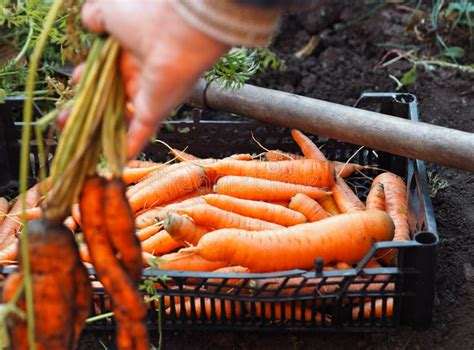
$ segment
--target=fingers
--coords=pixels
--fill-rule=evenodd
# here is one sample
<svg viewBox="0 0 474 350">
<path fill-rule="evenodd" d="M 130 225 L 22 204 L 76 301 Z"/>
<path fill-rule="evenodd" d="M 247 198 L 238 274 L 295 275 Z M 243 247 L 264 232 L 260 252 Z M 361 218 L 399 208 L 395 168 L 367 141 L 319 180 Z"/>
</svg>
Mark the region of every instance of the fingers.
<svg viewBox="0 0 474 350">
<path fill-rule="evenodd" d="M 87 0 L 83 5 L 81 11 L 81 19 L 83 24 L 91 31 L 97 33 L 101 33 L 105 31 L 105 22 L 103 9 L 98 0 Z"/>
<path fill-rule="evenodd" d="M 85 66 L 85 61 L 74 68 L 72 75 L 71 84 L 73 85 L 77 85 L 79 82 L 83 72 L 84 72 Z"/>
</svg>

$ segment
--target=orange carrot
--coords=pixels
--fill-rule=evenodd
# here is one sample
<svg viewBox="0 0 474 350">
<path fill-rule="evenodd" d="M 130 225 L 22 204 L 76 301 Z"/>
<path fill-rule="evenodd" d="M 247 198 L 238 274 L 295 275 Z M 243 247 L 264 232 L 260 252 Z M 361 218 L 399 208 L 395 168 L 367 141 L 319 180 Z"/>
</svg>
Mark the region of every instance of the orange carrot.
<svg viewBox="0 0 474 350">
<path fill-rule="evenodd" d="M 361 314 L 364 319 L 369 319 L 373 311 L 373 313 L 375 318 L 381 318 L 383 313 L 383 299 L 377 299 L 375 302 L 375 310 L 372 310 L 372 302 L 370 301 L 355 307 L 352 310 L 352 316 L 353 320 L 357 320 Z M 393 298 L 387 298 L 385 305 L 385 313 L 386 317 L 391 317 L 393 314 Z"/>
<path fill-rule="evenodd" d="M 231 264 L 248 267 L 252 272 L 280 271 L 299 268 L 308 269 L 312 267 L 316 258 L 322 258 L 325 264 L 330 264 L 334 262 L 346 262 L 350 264 L 360 261 L 367 253 L 375 241 L 386 241 L 392 239 L 394 230 L 393 222 L 385 212 L 374 210 L 365 210 L 331 217 L 321 221 L 299 225 L 283 229 L 254 232 L 236 229 L 224 229 L 211 232 L 202 237 L 197 246 L 185 249 L 185 251 L 195 252 L 207 259 L 213 261 L 227 261 Z"/>
<path fill-rule="evenodd" d="M 233 286 L 239 284 L 242 280 L 242 278 L 229 278 L 225 281 L 226 286 L 222 286 L 223 278 L 219 278 L 208 278 L 206 285 L 206 290 L 215 291 L 218 287 L 221 292 L 226 292 L 232 290 Z M 212 271 L 215 273 L 224 273 L 228 274 L 241 273 L 249 273 L 249 269 L 245 267 L 239 266 L 227 266 Z"/>
<path fill-rule="evenodd" d="M 157 268 L 164 270 L 169 270 L 192 271 L 213 271 L 217 269 L 228 265 L 228 263 L 224 261 L 210 261 L 205 259 L 199 255 L 192 253 L 188 253 L 181 250 L 176 253 L 173 253 L 161 256 Z"/>
<path fill-rule="evenodd" d="M 146 227 L 142 229 L 136 231 L 136 235 L 140 241 L 143 241 L 149 238 L 160 231 L 162 229 L 162 225 L 154 224 L 151 225 Z"/>
<path fill-rule="evenodd" d="M 331 216 L 328 212 L 326 212 L 322 206 L 317 202 L 303 193 L 297 193 L 291 200 L 289 204 L 289 208 L 301 213 L 306 217 L 307 221 L 312 222 L 318 221 L 327 218 Z"/>
<path fill-rule="evenodd" d="M 165 204 L 163 204 L 163 207 L 173 207 L 172 205 L 179 203 L 184 203 L 185 206 L 186 205 L 196 204 L 205 203 L 205 201 L 201 198 L 196 198 L 202 196 L 203 196 L 207 194 L 212 193 L 212 186 L 201 186 L 194 191 L 173 200 Z M 191 199 L 193 200 L 188 200 Z"/>
<path fill-rule="evenodd" d="M 164 165 L 157 165 L 155 166 L 143 168 L 125 168 L 123 169 L 122 180 L 126 185 L 140 181 L 141 179 L 163 166 Z"/>
<path fill-rule="evenodd" d="M 283 228 L 283 226 L 265 221 L 244 216 L 227 211 L 205 204 L 196 205 L 196 206 L 180 209 L 177 211 L 191 217 L 196 224 L 209 227 L 216 229 L 227 228 L 238 228 L 253 231 L 267 230 Z"/>
<path fill-rule="evenodd" d="M 343 213 L 361 210 L 365 210 L 365 206 L 355 194 L 341 177 L 338 177 L 335 184 L 331 187 L 332 195 L 339 209 Z"/>
<path fill-rule="evenodd" d="M 308 186 L 325 187 L 331 186 L 334 182 L 333 169 L 332 165 L 326 161 L 319 161 L 310 159 L 273 162 L 253 162 L 237 160 L 225 159 L 208 166 L 215 171 L 218 177 L 226 176 L 230 175 L 250 177 Z"/>
<path fill-rule="evenodd" d="M 170 201 L 193 191 L 199 187 L 203 183 L 205 174 L 201 167 L 193 165 L 194 166 L 179 169 L 171 173 L 164 177 L 157 178 L 151 183 L 149 188 L 147 187 L 139 190 L 129 197 L 130 206 L 135 212 L 143 208 L 150 208 Z"/>
<path fill-rule="evenodd" d="M 211 318 L 214 314 L 218 319 L 223 318 L 223 314 L 229 320 L 232 316 L 232 311 L 231 307 L 232 301 L 213 298 L 214 299 L 206 298 L 204 300 L 204 313 L 207 319 Z M 180 318 L 183 311 L 187 318 L 191 318 L 193 308 L 194 310 L 196 319 L 197 318 L 205 317 L 201 314 L 203 314 L 202 305 L 200 300 L 196 299 L 192 301 L 189 299 L 184 302 L 184 309 L 181 304 L 175 304 L 174 308 L 176 313 L 176 317 Z M 241 315 L 241 307 L 240 303 L 234 302 L 235 308 L 235 316 L 238 317 Z M 171 314 L 171 308 L 167 308 L 165 312 L 169 317 Z M 192 303 L 194 301 L 194 308 Z M 214 307 L 211 305 L 214 304 Z"/>
<path fill-rule="evenodd" d="M 296 302 L 296 304 L 294 307 L 294 315 L 292 311 L 291 303 L 275 303 L 274 308 L 274 314 L 272 314 L 271 304 L 264 304 L 265 306 L 263 309 L 262 304 L 264 303 L 255 303 L 255 312 L 257 317 L 262 318 L 279 320 L 283 320 L 294 319 L 299 321 L 304 320 L 308 322 L 312 320 L 312 313 L 310 303 L 308 303 L 304 310 L 304 312 L 301 303 Z M 314 322 L 317 324 L 321 324 L 322 318 L 322 313 L 316 312 L 314 316 Z M 325 321 L 330 323 L 330 317 L 326 315 Z"/>
<path fill-rule="evenodd" d="M 228 159 L 241 160 L 249 161 L 253 160 L 253 158 L 251 154 L 235 154 L 227 158 L 230 158 Z"/>
<path fill-rule="evenodd" d="M 353 172 L 360 171 L 366 168 L 364 167 L 366 166 L 358 164 L 354 163 L 347 163 L 335 161 L 331 162 L 333 163 L 335 170 L 336 175 L 343 178 L 350 176 Z"/>
<path fill-rule="evenodd" d="M 233 176 L 227 176 L 219 179 L 215 187 L 215 191 L 219 194 L 229 195 L 230 196 L 243 199 L 270 201 L 282 201 L 289 200 L 298 193 L 303 193 L 314 199 L 318 199 L 331 193 L 316 187 L 306 186 L 281 182 L 249 177 Z"/>
<path fill-rule="evenodd" d="M 160 231 L 142 242 L 141 247 L 142 245 L 142 251 L 155 255 L 159 255 L 163 254 L 168 253 L 182 246 L 183 245 L 177 242 L 170 236 L 168 232 L 164 231 Z"/>
<path fill-rule="evenodd" d="M 126 166 L 129 168 L 143 168 L 154 167 L 161 164 L 155 162 L 142 160 L 129 160 Z"/>
<path fill-rule="evenodd" d="M 292 226 L 306 222 L 305 216 L 298 212 L 284 207 L 282 206 L 259 201 L 246 200 L 219 194 L 211 194 L 204 196 L 204 199 L 209 205 L 228 211 L 245 216 L 254 218 L 274 223 L 285 226 Z"/>
<path fill-rule="evenodd" d="M 303 156 L 291 153 L 284 152 L 279 150 L 273 150 L 263 153 L 266 161 L 284 161 L 289 160 L 304 159 L 304 157 Z"/>
<path fill-rule="evenodd" d="M 302 153 L 304 154 L 305 158 L 323 161 L 328 161 L 324 155 L 314 143 L 311 139 L 298 130 L 294 129 L 291 132 L 292 137 L 301 149 Z"/>
<path fill-rule="evenodd" d="M 9 210 L 9 204 L 7 200 L 3 197 L 0 197 L 0 226 L 1 226 Z"/>
<path fill-rule="evenodd" d="M 202 236 L 209 232 L 209 229 L 195 224 L 192 220 L 187 217 L 181 215 L 173 214 L 169 214 L 164 221 L 164 227 L 165 229 L 175 241 L 180 242 L 196 245 L 199 241 Z"/>
<path fill-rule="evenodd" d="M 341 214 L 341 213 L 337 205 L 332 196 L 333 195 L 328 195 L 322 197 L 318 199 L 318 203 L 330 214 L 334 216 L 334 215 L 338 215 Z"/>
<path fill-rule="evenodd" d="M 286 208 L 288 208 L 289 202 L 290 201 L 268 201 L 268 203 L 276 205 L 282 206 Z"/>
<path fill-rule="evenodd" d="M 157 258 L 152 254 L 144 252 L 142 252 L 142 256 L 143 266 L 145 267 L 149 267 L 150 265 L 150 260 L 154 261 Z"/>
<path fill-rule="evenodd" d="M 25 211 L 26 218 L 28 221 L 41 218 L 42 216 L 42 209 L 39 207 L 32 207 L 34 208 L 30 208 Z M 18 218 L 16 219 L 21 220 L 22 213 L 21 211 L 17 211 L 17 212 L 13 214 L 8 214 L 11 215 L 13 217 Z"/>
<path fill-rule="evenodd" d="M 170 151 L 179 161 L 183 162 L 188 161 L 192 161 L 199 160 L 202 158 L 199 158 L 191 154 L 184 152 L 186 151 L 181 151 L 177 149 L 173 149 L 173 147 Z"/>
<path fill-rule="evenodd" d="M 18 244 L 19 241 L 15 236 L 11 237 L 6 241 L 4 243 L 3 247 L 0 251 L 0 266 L 13 264 L 17 258 L 17 254 Z"/>
<path fill-rule="evenodd" d="M 407 188 L 404 180 L 392 173 L 387 172 L 379 175 L 373 181 L 371 188 L 374 188 L 377 184 L 381 183 L 383 186 L 385 197 L 385 205 L 386 211 L 390 216 L 394 222 L 395 226 L 395 235 L 393 240 L 410 240 L 410 234 L 408 221 L 407 196 Z"/>
<path fill-rule="evenodd" d="M 378 183 L 370 190 L 366 200 L 366 205 L 367 209 L 376 209 L 385 211 L 385 197 L 384 188 L 382 183 Z"/>
<path fill-rule="evenodd" d="M 249 269 L 245 267 L 239 266 L 227 266 L 215 270 L 212 272 L 221 273 L 249 273 Z"/>
</svg>

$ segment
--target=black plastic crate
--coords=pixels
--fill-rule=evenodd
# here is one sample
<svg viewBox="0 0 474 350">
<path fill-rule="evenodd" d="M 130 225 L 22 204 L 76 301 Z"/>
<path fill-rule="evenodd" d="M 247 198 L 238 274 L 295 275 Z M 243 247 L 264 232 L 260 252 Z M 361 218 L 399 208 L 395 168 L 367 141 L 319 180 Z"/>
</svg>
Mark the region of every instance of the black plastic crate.
<svg viewBox="0 0 474 350">
<path fill-rule="evenodd" d="M 350 161 L 365 164 L 371 164 L 393 172 L 405 178 L 409 189 L 409 218 L 413 241 L 376 243 L 363 260 L 353 269 L 328 271 L 322 270 L 321 262 L 315 261 L 314 272 L 298 270 L 260 274 L 233 274 L 152 270 L 144 270 L 143 280 L 155 281 L 156 294 L 148 296 L 149 310 L 147 320 L 150 329 L 157 329 L 160 318 L 163 329 L 241 330 L 272 331 L 368 331 L 392 329 L 402 325 L 422 327 L 431 324 L 434 287 L 436 250 L 438 238 L 434 215 L 428 190 L 425 166 L 423 162 L 365 148 Z M 205 117 L 212 112 L 193 110 L 193 119 L 167 122 L 158 138 L 179 149 L 187 147 L 190 153 L 203 157 L 222 157 L 235 153 L 258 153 L 262 151 L 252 139 L 252 135 L 268 148 L 299 152 L 287 129 L 265 124 L 249 119 L 227 116 L 227 120 L 210 120 Z M 387 93 L 366 93 L 356 102 L 356 107 L 369 109 L 417 121 L 418 117 L 416 98 L 409 94 Z M 324 146 L 323 151 L 331 160 L 346 161 L 360 147 L 326 138 L 314 137 L 316 144 Z M 377 251 L 385 248 L 398 249 L 398 265 L 394 267 L 366 268 L 366 264 Z M 382 304 L 382 316 L 377 318 L 372 312 L 367 318 L 363 317 L 364 309 L 360 306 L 356 318 L 352 317 L 353 310 L 363 299 L 373 304 L 379 299 Z M 93 316 L 111 311 L 110 304 L 104 289 L 95 289 Z M 160 144 L 151 144 L 145 151 L 146 157 L 161 161 L 168 157 L 168 150 Z M 355 176 L 349 180 L 361 198 L 365 198 L 370 186 L 370 179 Z M 108 317 L 90 324 L 89 329 L 97 331 L 113 330 L 114 320 Z M 176 312 L 179 306 L 186 302 L 191 303 L 191 313 Z M 37 160 L 34 150 L 31 155 L 33 172 L 37 171 Z M 206 303 L 210 304 L 210 314 L 196 312 L 199 308 L 203 309 Z M 386 309 L 393 300 L 393 315 L 388 317 Z M 0 273 L 8 274 L 13 268 L 3 268 Z M 270 278 L 278 283 L 265 283 Z M 377 171 L 369 174 L 375 176 Z"/>
</svg>

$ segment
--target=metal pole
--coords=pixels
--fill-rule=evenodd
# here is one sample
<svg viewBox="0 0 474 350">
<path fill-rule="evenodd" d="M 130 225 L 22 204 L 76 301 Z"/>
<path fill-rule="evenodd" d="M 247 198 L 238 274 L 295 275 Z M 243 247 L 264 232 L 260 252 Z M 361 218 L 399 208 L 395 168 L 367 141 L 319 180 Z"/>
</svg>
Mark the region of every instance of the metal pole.
<svg viewBox="0 0 474 350">
<path fill-rule="evenodd" d="M 268 123 L 296 129 L 317 135 L 329 137 L 411 158 L 470 171 L 474 173 L 474 134 L 420 122 L 415 122 L 392 116 L 337 104 L 270 89 L 247 85 L 238 91 L 222 90 L 216 82 L 208 85 L 200 79 L 187 103 L 192 106 L 217 110 L 243 115 Z"/>
</svg>

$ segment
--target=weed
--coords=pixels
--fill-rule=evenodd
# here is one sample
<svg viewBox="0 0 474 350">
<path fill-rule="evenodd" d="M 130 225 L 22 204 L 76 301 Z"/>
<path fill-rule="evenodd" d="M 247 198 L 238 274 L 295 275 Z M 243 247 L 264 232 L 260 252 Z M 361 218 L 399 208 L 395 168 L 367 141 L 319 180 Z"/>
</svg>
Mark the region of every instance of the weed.
<svg viewBox="0 0 474 350">
<path fill-rule="evenodd" d="M 429 189 L 430 193 L 430 197 L 434 198 L 440 190 L 447 188 L 449 185 L 448 181 L 442 178 L 437 174 L 433 173 L 435 172 L 428 171 L 427 175 L 428 177 Z"/>
</svg>

